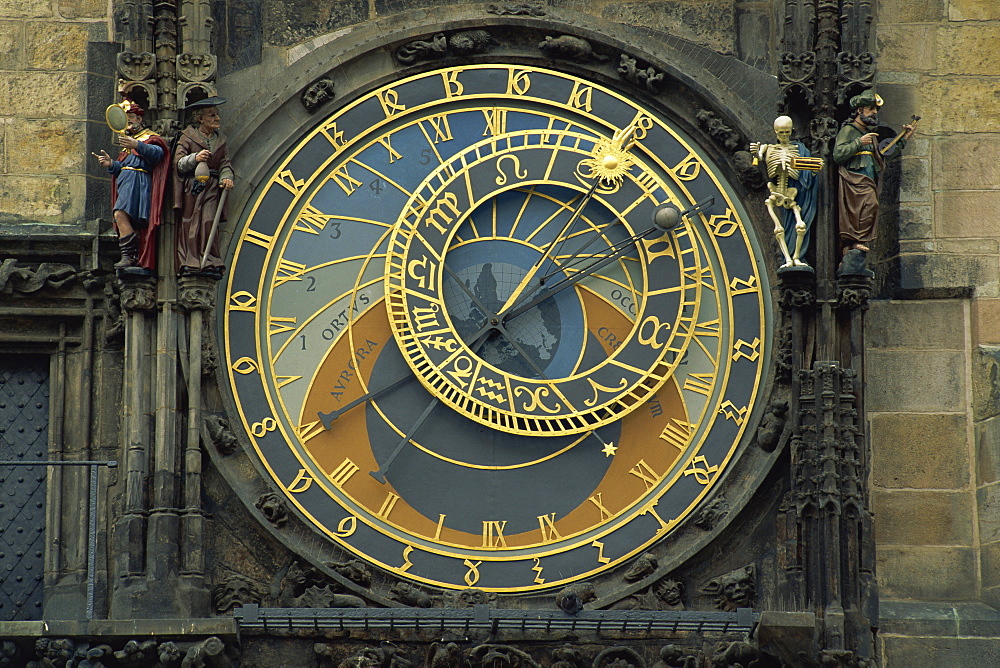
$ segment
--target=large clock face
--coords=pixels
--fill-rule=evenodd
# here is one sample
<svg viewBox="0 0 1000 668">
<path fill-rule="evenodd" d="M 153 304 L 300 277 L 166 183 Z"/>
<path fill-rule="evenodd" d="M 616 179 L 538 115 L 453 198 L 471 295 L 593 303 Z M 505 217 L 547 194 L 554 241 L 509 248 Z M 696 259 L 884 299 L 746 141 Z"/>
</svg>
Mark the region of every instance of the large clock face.
<svg viewBox="0 0 1000 668">
<path fill-rule="evenodd" d="M 564 585 L 618 565 L 673 531 L 724 476 L 757 405 L 768 354 L 768 290 L 746 215 L 697 146 L 651 110 L 599 85 L 560 72 L 524 66 L 478 65 L 422 73 L 364 95 L 325 119 L 280 161 L 237 227 L 221 322 L 229 383 L 255 460 L 301 514 L 331 541 L 401 577 L 446 588 L 472 587 L 510 593 Z M 702 202 L 702 208 L 684 217 L 670 216 Z"/>
</svg>

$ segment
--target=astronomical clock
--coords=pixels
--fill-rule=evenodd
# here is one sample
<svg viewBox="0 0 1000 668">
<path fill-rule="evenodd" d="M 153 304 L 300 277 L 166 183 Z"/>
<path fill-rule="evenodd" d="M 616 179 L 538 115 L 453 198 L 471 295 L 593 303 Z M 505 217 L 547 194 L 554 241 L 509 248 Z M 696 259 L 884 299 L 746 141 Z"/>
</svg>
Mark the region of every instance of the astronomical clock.
<svg viewBox="0 0 1000 668">
<path fill-rule="evenodd" d="M 233 226 L 228 275 L 220 284 L 218 322 L 223 393 L 258 489 L 273 491 L 314 537 L 292 548 L 314 565 L 359 558 L 392 580 L 435 590 L 477 589 L 502 595 L 526 595 L 609 578 L 651 549 L 663 564 L 680 564 L 714 535 L 686 531 L 708 503 L 731 487 L 765 405 L 772 353 L 770 288 L 761 247 L 736 187 L 687 125 L 649 100 L 568 68 L 484 59 L 460 65 L 432 64 L 327 104 L 272 160 Z"/>
</svg>

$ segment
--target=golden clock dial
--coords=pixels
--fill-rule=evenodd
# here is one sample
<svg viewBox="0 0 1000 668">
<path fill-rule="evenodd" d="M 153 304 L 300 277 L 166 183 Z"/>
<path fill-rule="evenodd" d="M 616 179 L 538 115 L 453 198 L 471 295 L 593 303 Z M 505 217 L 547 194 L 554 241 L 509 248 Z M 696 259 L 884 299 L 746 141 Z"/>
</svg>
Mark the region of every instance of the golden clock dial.
<svg viewBox="0 0 1000 668">
<path fill-rule="evenodd" d="M 756 407 L 768 358 L 769 292 L 745 211 L 695 144 L 656 113 L 605 87 L 554 70 L 497 64 L 442 69 L 418 74 L 361 96 L 324 119 L 281 158 L 242 218 L 234 240 L 221 327 L 231 394 L 259 469 L 323 537 L 400 577 L 437 586 L 514 593 L 554 587 L 613 568 L 667 535 L 721 482 Z M 713 204 L 666 230 L 653 225 L 653 214 L 665 204 L 683 210 L 712 197 Z"/>
</svg>

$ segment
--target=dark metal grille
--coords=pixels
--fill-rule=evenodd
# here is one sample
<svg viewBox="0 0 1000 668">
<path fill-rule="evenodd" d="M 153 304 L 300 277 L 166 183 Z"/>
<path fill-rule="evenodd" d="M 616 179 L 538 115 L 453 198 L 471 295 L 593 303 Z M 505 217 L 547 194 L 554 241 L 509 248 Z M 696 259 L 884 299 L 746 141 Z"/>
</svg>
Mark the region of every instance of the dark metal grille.
<svg viewBox="0 0 1000 668">
<path fill-rule="evenodd" d="M 759 617 L 751 608 L 741 608 L 735 612 L 715 612 L 585 611 L 572 615 L 554 610 L 537 610 L 495 609 L 483 604 L 467 609 L 372 608 L 331 608 L 327 609 L 261 608 L 256 605 L 249 605 L 232 611 L 240 633 L 276 635 L 293 634 L 307 630 L 392 630 L 423 631 L 448 630 L 466 632 L 473 630 L 536 632 L 567 631 L 588 632 L 659 634 L 673 634 L 686 631 L 704 633 L 751 633 Z"/>
<path fill-rule="evenodd" d="M 0 620 L 38 620 L 42 618 L 42 582 L 44 569 L 46 470 L 44 466 L 0 466 Z M 0 357 L 0 462 L 48 459 L 49 374 L 47 357 L 20 356 Z"/>
</svg>

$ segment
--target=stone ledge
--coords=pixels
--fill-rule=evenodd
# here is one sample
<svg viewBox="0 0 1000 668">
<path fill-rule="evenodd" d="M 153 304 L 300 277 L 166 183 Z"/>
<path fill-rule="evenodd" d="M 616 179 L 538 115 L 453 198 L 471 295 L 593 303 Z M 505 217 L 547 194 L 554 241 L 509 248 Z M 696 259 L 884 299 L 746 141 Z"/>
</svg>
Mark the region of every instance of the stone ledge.
<svg viewBox="0 0 1000 668">
<path fill-rule="evenodd" d="M 0 622 L 0 637 L 9 638 L 66 637 L 128 637 L 143 636 L 156 637 L 179 636 L 236 636 L 236 627 L 234 619 L 230 618 L 179 619 L 82 620 L 22 621 L 12 621 Z"/>
<path fill-rule="evenodd" d="M 957 637 L 1000 637 L 1000 611 L 980 602 L 958 603 L 915 602 L 898 600 L 881 600 L 880 605 L 880 634 L 886 634 Z"/>
</svg>

